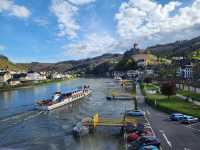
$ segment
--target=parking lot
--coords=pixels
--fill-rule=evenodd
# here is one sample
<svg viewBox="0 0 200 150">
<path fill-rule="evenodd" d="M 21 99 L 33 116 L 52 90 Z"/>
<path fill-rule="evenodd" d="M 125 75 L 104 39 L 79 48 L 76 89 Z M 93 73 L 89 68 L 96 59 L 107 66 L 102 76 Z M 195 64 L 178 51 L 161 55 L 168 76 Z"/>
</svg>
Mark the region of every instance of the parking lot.
<svg viewBox="0 0 200 150">
<path fill-rule="evenodd" d="M 156 135 L 161 141 L 161 149 L 164 150 L 199 150 L 200 146 L 200 141 L 199 143 L 200 135 L 200 122 L 192 124 L 183 124 L 177 121 L 172 121 L 169 119 L 169 115 L 160 111 L 154 109 L 146 104 L 145 105 L 144 98 L 140 90 L 138 86 L 136 90 L 138 102 L 139 107 L 145 111 L 146 113 L 146 118 Z"/>
<path fill-rule="evenodd" d="M 155 147 L 159 147 L 160 146 L 160 142 L 159 137 L 158 139 L 147 117 L 146 116 L 146 115 L 142 116 L 136 116 L 133 118 L 137 120 L 137 126 L 136 130 L 132 129 L 135 131 L 131 131 L 131 128 L 126 129 L 126 136 L 124 136 L 128 139 L 126 139 L 127 143 L 127 148 L 125 149 L 130 149 L 132 150 L 132 148 L 135 149 L 139 149 L 143 146 L 142 145 L 138 147 L 137 148 L 132 145 L 134 142 L 134 145 L 136 141 L 136 143 L 141 140 L 140 139 L 144 138 L 148 138 L 147 139 L 151 137 L 155 140 L 153 141 L 158 143 L 154 145 L 153 145 L 155 149 Z M 162 147 L 159 148 L 162 149 Z"/>
<path fill-rule="evenodd" d="M 197 123 L 186 125 L 186 127 L 191 129 L 199 133 L 200 135 L 200 122 Z"/>
</svg>

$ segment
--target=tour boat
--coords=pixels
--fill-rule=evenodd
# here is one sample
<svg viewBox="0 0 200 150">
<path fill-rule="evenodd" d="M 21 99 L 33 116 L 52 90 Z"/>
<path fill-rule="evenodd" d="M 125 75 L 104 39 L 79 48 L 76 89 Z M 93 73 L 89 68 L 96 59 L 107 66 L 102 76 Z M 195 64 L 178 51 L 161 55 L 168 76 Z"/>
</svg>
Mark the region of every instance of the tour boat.
<svg viewBox="0 0 200 150">
<path fill-rule="evenodd" d="M 52 97 L 52 99 L 41 100 L 37 102 L 37 109 L 41 110 L 45 110 L 47 111 L 52 110 L 54 109 L 70 103 L 80 99 L 87 96 L 91 93 L 91 90 L 89 86 L 82 86 L 84 87 L 80 87 L 75 89 L 71 91 L 66 93 L 56 92 L 55 93 Z"/>
</svg>

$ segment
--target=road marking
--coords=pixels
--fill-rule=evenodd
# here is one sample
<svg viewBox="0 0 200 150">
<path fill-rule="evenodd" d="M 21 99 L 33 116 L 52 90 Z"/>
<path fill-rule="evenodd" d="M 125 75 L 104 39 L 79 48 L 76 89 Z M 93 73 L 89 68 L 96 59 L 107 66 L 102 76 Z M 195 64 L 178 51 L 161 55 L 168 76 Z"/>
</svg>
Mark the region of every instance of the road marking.
<svg viewBox="0 0 200 150">
<path fill-rule="evenodd" d="M 148 124 L 150 129 L 151 129 L 152 132 L 154 137 L 156 137 L 156 135 L 152 127 L 151 126 L 150 122 L 146 116 L 146 114 L 144 117 L 147 122 L 147 124 Z M 160 145 L 160 150 L 162 150 L 162 147 Z"/>
<path fill-rule="evenodd" d="M 146 111 L 148 115 L 150 115 L 150 111 L 147 109 Z"/>
<path fill-rule="evenodd" d="M 184 150 L 191 150 L 188 148 L 184 148 Z"/>
<path fill-rule="evenodd" d="M 195 123 L 188 125 L 184 126 L 193 130 L 195 130 L 199 132 L 200 132 L 200 129 L 198 129 L 193 126 L 198 125 L 200 124 L 200 122 Z"/>
<path fill-rule="evenodd" d="M 162 134 L 168 145 L 172 148 L 172 144 L 171 143 L 168 139 L 164 131 L 162 130 L 159 131 L 162 133 Z"/>
<path fill-rule="evenodd" d="M 156 136 L 155 132 L 154 132 L 153 128 L 152 128 L 150 123 L 146 116 L 144 116 L 144 117 L 148 124 L 150 129 L 151 129 L 154 136 Z"/>
<path fill-rule="evenodd" d="M 185 127 L 192 127 L 192 126 L 200 124 L 200 122 L 195 123 L 191 124 L 190 124 Z"/>
<path fill-rule="evenodd" d="M 144 123 L 145 126 L 150 126 L 150 124 L 148 123 Z"/>
<path fill-rule="evenodd" d="M 136 89 L 136 99 L 140 101 L 142 100 L 144 103 L 144 98 L 146 98 L 142 95 L 141 90 L 139 84 L 135 85 L 137 86 Z M 155 131 L 153 129 L 151 125 L 149 120 L 148 119 L 146 115 L 144 115 L 144 117 L 147 122 L 147 124 L 146 125 L 150 128 L 152 132 L 154 137 L 156 137 Z M 143 109 L 147 110 L 145 106 Z M 162 150 L 162 148 L 160 145 L 160 150 Z M 138 94 L 139 92 L 140 94 L 139 95 L 141 96 L 138 96 Z M 147 113 L 149 112 L 150 115 L 149 109 Z"/>
<path fill-rule="evenodd" d="M 193 127 L 189 126 L 184 126 L 186 127 L 197 131 L 200 132 L 200 129 L 197 129 Z"/>
</svg>

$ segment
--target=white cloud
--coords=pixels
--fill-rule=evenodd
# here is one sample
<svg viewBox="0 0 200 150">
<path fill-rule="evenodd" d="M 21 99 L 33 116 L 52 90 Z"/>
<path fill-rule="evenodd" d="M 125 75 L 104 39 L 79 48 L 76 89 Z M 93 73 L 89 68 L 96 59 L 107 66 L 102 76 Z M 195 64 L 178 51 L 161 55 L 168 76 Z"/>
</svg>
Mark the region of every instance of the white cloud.
<svg viewBox="0 0 200 150">
<path fill-rule="evenodd" d="M 34 19 L 34 22 L 39 26 L 47 26 L 49 23 L 47 19 L 43 18 L 38 18 Z"/>
<path fill-rule="evenodd" d="M 71 39 L 75 38 L 77 36 L 77 32 L 80 28 L 80 26 L 77 22 L 76 20 L 76 16 L 78 12 L 79 8 L 78 5 L 82 5 L 90 3 L 94 1 L 95 0 L 68 0 L 70 1 L 62 0 L 52 0 L 51 11 L 54 13 L 58 20 L 57 20 L 59 25 L 58 26 L 59 29 L 58 36 L 62 36 L 60 37 L 66 36 L 70 38 Z"/>
<path fill-rule="evenodd" d="M 78 8 L 77 7 L 72 5 L 66 1 L 62 0 L 52 0 L 52 3 L 51 10 L 55 15 L 58 19 L 58 21 L 57 19 L 59 26 L 58 24 L 59 31 L 58 36 L 69 36 L 67 37 L 72 38 L 76 37 L 77 33 L 76 33 L 78 29 L 79 31 L 80 26 L 77 23 L 75 19 L 75 16 L 78 10 Z"/>
<path fill-rule="evenodd" d="M 119 12 L 114 16 L 117 21 L 117 31 L 122 39 L 126 39 L 134 41 L 141 43 L 145 46 L 152 45 L 160 42 L 162 43 L 171 42 L 175 40 L 180 40 L 194 37 L 198 25 L 200 28 L 200 0 L 196 0 L 190 5 L 183 7 L 181 1 L 172 1 L 164 5 L 162 5 L 155 1 L 151 0 L 130 0 L 127 2 L 123 2 L 120 7 Z M 191 31 L 189 32 L 183 32 L 185 31 Z"/>
<path fill-rule="evenodd" d="M 0 44 L 0 51 L 4 51 L 6 47 L 5 46 Z"/>
<path fill-rule="evenodd" d="M 81 41 L 69 44 L 64 46 L 65 51 L 65 55 L 67 56 L 71 56 L 72 57 L 76 56 L 76 58 L 84 58 L 97 56 L 108 52 L 113 53 L 116 49 L 117 51 L 117 46 L 119 49 L 119 46 L 116 41 L 113 37 L 106 33 L 98 34 L 94 33 L 90 33 L 92 34 L 89 34 Z"/>
<path fill-rule="evenodd" d="M 14 1 L 8 0 L 0 0 L 0 13 L 6 11 L 4 12 L 8 12 L 9 15 L 15 16 L 21 18 L 28 18 L 30 15 L 31 14 L 29 10 L 24 6 L 18 5 L 13 2 Z"/>
<path fill-rule="evenodd" d="M 88 4 L 92 2 L 95 2 L 95 0 L 67 0 L 73 4 L 78 5 L 83 5 Z"/>
</svg>

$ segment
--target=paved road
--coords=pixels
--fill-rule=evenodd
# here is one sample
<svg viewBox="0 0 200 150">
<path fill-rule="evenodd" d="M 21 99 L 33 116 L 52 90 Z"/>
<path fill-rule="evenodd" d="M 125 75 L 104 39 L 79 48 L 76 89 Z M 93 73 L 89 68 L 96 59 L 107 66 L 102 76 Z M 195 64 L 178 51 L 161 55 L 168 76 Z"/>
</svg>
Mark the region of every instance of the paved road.
<svg viewBox="0 0 200 150">
<path fill-rule="evenodd" d="M 139 85 L 137 85 L 136 88 L 136 99 L 137 97 L 139 107 L 145 111 L 147 115 L 146 114 L 146 118 L 149 122 L 157 137 L 161 140 L 162 146 L 162 150 L 200 150 L 200 122 L 199 124 L 189 125 L 184 125 L 177 122 L 170 121 L 168 118 L 168 115 L 162 112 L 156 110 L 145 104 Z"/>
</svg>

